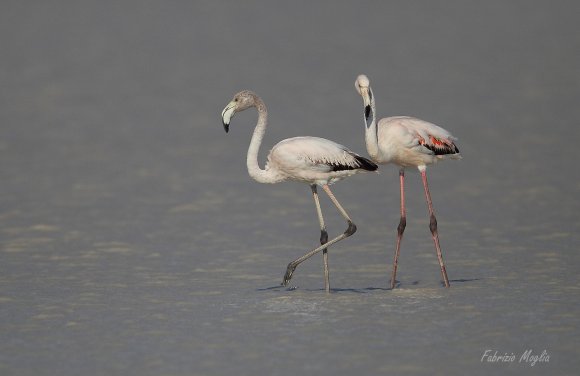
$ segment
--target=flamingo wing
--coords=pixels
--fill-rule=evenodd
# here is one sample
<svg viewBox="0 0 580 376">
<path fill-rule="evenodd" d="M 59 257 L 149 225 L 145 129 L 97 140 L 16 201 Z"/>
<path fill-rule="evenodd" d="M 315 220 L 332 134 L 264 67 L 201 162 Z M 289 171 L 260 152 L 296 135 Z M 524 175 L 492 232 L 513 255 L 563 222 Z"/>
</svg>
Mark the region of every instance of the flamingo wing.
<svg viewBox="0 0 580 376">
<path fill-rule="evenodd" d="M 307 170 L 319 172 L 328 172 L 363 169 L 370 171 L 375 171 L 378 167 L 375 163 L 351 151 L 343 145 L 334 142 L 323 138 L 313 137 L 295 137 L 279 142 L 272 150 L 270 156 L 270 162 L 275 164 L 285 170 Z"/>
<path fill-rule="evenodd" d="M 400 117 L 400 124 L 412 135 L 413 139 L 412 143 L 414 147 L 419 147 L 422 152 L 439 156 L 447 155 L 460 154 L 459 150 L 457 146 L 454 142 L 457 139 L 451 135 L 448 131 L 434 124 L 412 117 Z"/>
</svg>

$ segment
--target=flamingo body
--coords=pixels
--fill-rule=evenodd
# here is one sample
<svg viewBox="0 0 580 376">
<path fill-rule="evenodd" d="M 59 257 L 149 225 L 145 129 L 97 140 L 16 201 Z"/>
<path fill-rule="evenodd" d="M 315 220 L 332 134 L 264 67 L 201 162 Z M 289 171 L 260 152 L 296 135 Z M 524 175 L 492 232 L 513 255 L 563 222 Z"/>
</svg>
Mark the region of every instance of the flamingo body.
<svg viewBox="0 0 580 376">
<path fill-rule="evenodd" d="M 400 166 L 399 173 L 401 204 L 401 213 L 399 225 L 397 229 L 397 240 L 391 280 L 391 288 L 395 287 L 399 253 L 402 239 L 406 224 L 406 216 L 404 186 L 405 168 L 410 167 L 415 167 L 420 171 L 429 212 L 430 221 L 429 226 L 432 235 L 445 288 L 450 286 L 440 247 L 436 219 L 427 180 L 426 167 L 444 158 L 461 159 L 461 155 L 455 143 L 456 139 L 446 130 L 432 123 L 409 116 L 397 116 L 384 118 L 376 122 L 376 115 L 375 100 L 368 76 L 360 75 L 355 82 L 355 87 L 363 99 L 364 108 L 365 136 L 367 150 L 373 161 L 379 164 L 387 164 L 392 163 Z"/>
<path fill-rule="evenodd" d="M 395 116 L 380 119 L 377 126 L 378 154 L 372 159 L 377 163 L 382 164 L 393 163 L 402 167 L 420 167 L 432 164 L 446 157 L 460 159 L 459 150 L 453 141 L 457 140 L 446 130 L 429 122 L 409 116 Z"/>
<path fill-rule="evenodd" d="M 267 162 L 264 169 L 260 168 L 258 161 L 258 153 L 267 125 L 267 109 L 261 98 L 251 91 L 245 90 L 236 94 L 233 99 L 222 111 L 222 121 L 225 131 L 228 132 L 231 119 L 235 113 L 254 107 L 258 110 L 258 118 L 248 150 L 247 157 L 247 167 L 249 175 L 258 182 L 265 183 L 276 183 L 288 180 L 292 180 L 306 183 L 310 185 L 318 216 L 321 231 L 320 246 L 289 263 L 281 285 L 287 286 L 295 269 L 298 265 L 322 250 L 324 267 L 325 289 L 329 291 L 328 255 L 327 248 L 333 244 L 355 234 L 356 226 L 330 190 L 329 185 L 337 181 L 360 172 L 375 171 L 378 167 L 375 163 L 351 151 L 344 146 L 324 138 L 312 137 L 296 137 L 283 140 L 274 146 L 267 157 Z M 322 187 L 348 224 L 347 230 L 329 241 L 321 209 L 317 189 L 317 185 Z"/>
<path fill-rule="evenodd" d="M 282 179 L 286 179 L 319 185 L 332 184 L 346 177 L 356 174 L 362 170 L 373 171 L 377 169 L 376 165 L 340 144 L 323 138 L 313 137 L 295 137 L 281 141 L 273 147 L 268 157 L 266 168 L 276 174 Z"/>
</svg>

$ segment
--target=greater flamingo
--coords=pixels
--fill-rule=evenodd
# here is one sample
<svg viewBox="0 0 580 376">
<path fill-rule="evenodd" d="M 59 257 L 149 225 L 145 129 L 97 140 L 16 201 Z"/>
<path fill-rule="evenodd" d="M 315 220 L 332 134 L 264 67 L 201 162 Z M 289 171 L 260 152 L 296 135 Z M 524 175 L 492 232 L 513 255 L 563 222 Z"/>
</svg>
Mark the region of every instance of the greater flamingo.
<svg viewBox="0 0 580 376">
<path fill-rule="evenodd" d="M 399 166 L 399 171 L 401 206 L 400 221 L 397 230 L 397 240 L 391 280 L 391 289 L 395 287 L 397 269 L 401 243 L 406 224 L 404 181 L 406 167 L 416 167 L 420 172 L 423 184 L 430 217 L 429 227 L 432 235 L 445 287 L 450 286 L 440 247 L 436 220 L 426 175 L 426 167 L 445 157 L 450 157 L 454 159 L 462 159 L 458 148 L 454 142 L 456 138 L 443 128 L 428 122 L 413 117 L 403 116 L 397 116 L 384 118 L 376 122 L 376 112 L 375 101 L 368 77 L 360 74 L 355 81 L 355 87 L 363 99 L 364 108 L 365 136 L 367 150 L 372 160 L 378 164 L 394 163 Z"/>
<path fill-rule="evenodd" d="M 247 168 L 250 176 L 259 183 L 276 183 L 288 180 L 300 181 L 310 185 L 318 216 L 321 234 L 320 239 L 321 246 L 316 248 L 288 264 L 286 272 L 281 285 L 286 286 L 290 280 L 294 271 L 298 265 L 318 252 L 323 251 L 325 290 L 330 291 L 327 247 L 355 233 L 356 226 L 330 190 L 329 185 L 346 177 L 365 171 L 375 171 L 378 167 L 375 163 L 351 151 L 344 146 L 326 139 L 314 137 L 296 137 L 283 140 L 274 146 L 268 156 L 265 168 L 261 169 L 258 163 L 258 153 L 267 125 L 267 109 L 262 99 L 252 91 L 244 90 L 234 95 L 233 100 L 222 110 L 222 118 L 224 129 L 228 133 L 230 121 L 234 114 L 254 106 L 258 112 L 258 118 L 248 150 L 247 157 Z M 347 229 L 341 234 L 329 241 L 319 201 L 317 190 L 317 184 L 322 187 L 348 224 Z"/>
</svg>

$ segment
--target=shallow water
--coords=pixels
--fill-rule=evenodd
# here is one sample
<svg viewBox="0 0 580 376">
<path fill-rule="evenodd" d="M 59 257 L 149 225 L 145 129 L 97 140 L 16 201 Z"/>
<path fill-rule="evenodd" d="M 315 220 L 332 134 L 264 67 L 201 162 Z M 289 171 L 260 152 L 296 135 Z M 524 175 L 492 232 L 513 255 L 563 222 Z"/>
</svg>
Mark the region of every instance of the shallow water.
<svg viewBox="0 0 580 376">
<path fill-rule="evenodd" d="M 296 3 L 192 4 L 124 3 L 120 5 L 64 3 L 8 5 L 1 15 L 3 58 L 0 64 L 0 321 L 0 373 L 8 375 L 193 375 L 394 374 L 402 375 L 575 374 L 580 362 L 579 208 L 580 174 L 575 164 L 575 141 L 579 134 L 580 55 L 575 3 L 524 2 L 375 4 Z M 310 135 L 331 138 L 365 155 L 361 101 L 352 84 L 360 72 L 371 77 L 380 116 L 411 114 L 435 122 L 459 137 L 463 161 L 446 161 L 428 170 L 444 256 L 452 287 L 444 290 L 428 228 L 428 217 L 418 173 L 407 173 L 408 222 L 401 255 L 397 289 L 387 289 L 398 220 L 398 179 L 396 167 L 382 166 L 380 174 L 357 175 L 332 187 L 358 226 L 358 233 L 330 249 L 331 294 L 324 293 L 321 257 L 314 257 L 298 267 L 288 289 L 279 287 L 287 263 L 318 244 L 319 230 L 309 188 L 299 184 L 259 185 L 247 176 L 244 157 L 256 115 L 250 111 L 237 115 L 227 136 L 221 127 L 219 113 L 236 91 L 248 88 L 262 95 L 271 113 L 264 149 L 287 136 Z M 322 192 L 323 209 L 331 236 L 344 230 L 344 222 Z M 519 359 L 529 350 L 548 354 L 534 364 Z M 514 357 L 515 361 L 488 361 L 495 352 Z"/>
</svg>

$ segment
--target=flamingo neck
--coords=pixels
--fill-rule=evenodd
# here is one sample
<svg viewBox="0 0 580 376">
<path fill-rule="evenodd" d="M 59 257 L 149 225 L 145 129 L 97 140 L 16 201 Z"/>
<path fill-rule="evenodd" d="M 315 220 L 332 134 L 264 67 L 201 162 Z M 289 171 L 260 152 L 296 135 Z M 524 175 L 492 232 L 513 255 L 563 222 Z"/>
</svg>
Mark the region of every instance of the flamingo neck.
<svg viewBox="0 0 580 376">
<path fill-rule="evenodd" d="M 249 175 L 258 182 L 263 183 L 274 183 L 279 181 L 269 168 L 261 169 L 258 162 L 258 157 L 259 151 L 265 132 L 267 125 L 267 110 L 265 105 L 261 99 L 257 97 L 257 102 L 255 106 L 258 112 L 258 121 L 253 133 L 247 154 L 247 167 Z"/>
<path fill-rule="evenodd" d="M 374 161 L 378 160 L 379 153 L 378 142 L 378 134 L 376 118 L 376 110 L 375 99 L 371 88 L 369 88 L 370 99 L 370 103 L 371 109 L 367 119 L 366 113 L 364 114 L 365 126 L 365 138 L 367 151 L 369 155 Z"/>
</svg>

